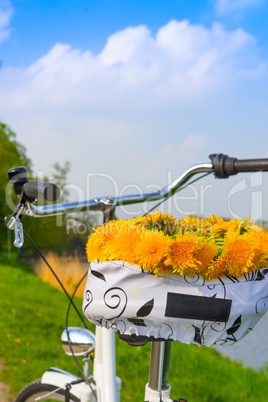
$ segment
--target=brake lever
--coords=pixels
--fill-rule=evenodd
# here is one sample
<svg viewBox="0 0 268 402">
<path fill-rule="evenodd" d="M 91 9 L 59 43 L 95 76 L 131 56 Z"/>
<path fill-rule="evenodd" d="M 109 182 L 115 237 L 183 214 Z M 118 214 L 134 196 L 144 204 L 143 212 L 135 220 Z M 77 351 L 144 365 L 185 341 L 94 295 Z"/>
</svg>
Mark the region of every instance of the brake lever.
<svg viewBox="0 0 268 402">
<path fill-rule="evenodd" d="M 18 248 L 20 248 L 23 246 L 24 242 L 23 225 L 17 217 L 15 220 L 15 229 L 14 227 L 15 235 L 14 246 Z"/>
<path fill-rule="evenodd" d="M 9 216 L 5 217 L 5 223 L 6 227 L 10 230 L 14 230 L 15 239 L 14 241 L 14 245 L 16 248 L 20 248 L 23 246 L 24 242 L 23 225 L 20 220 L 21 215 L 22 216 L 25 209 L 25 206 L 22 202 L 13 216 Z"/>
</svg>

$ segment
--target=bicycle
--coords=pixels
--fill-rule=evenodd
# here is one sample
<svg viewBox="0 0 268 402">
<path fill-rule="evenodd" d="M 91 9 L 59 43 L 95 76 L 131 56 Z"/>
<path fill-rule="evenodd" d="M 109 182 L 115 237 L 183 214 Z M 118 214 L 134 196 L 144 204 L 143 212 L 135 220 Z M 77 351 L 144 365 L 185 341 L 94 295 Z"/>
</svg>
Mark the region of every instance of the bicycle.
<svg viewBox="0 0 268 402">
<path fill-rule="evenodd" d="M 33 203 L 36 199 L 40 199 L 52 202 L 58 199 L 60 191 L 56 185 L 52 183 L 29 181 L 27 169 L 23 167 L 9 169 L 9 181 L 13 184 L 14 192 L 20 196 L 13 215 L 5 218 L 7 228 L 15 231 L 15 238 L 14 245 L 19 248 L 24 244 L 24 233 L 21 219 L 24 214 L 34 217 L 54 215 L 69 212 L 89 210 L 98 210 L 103 212 L 104 222 L 108 222 L 114 215 L 116 206 L 152 201 L 165 200 L 187 185 L 192 177 L 198 174 L 206 175 L 214 173 L 216 178 L 227 178 L 240 172 L 268 171 L 268 159 L 240 160 L 221 154 L 210 155 L 211 162 L 196 165 L 188 169 L 169 185 L 154 193 L 137 194 L 126 196 L 105 197 L 77 202 L 62 203 L 37 206 Z M 42 378 L 34 381 L 27 385 L 17 397 L 16 402 L 28 402 L 40 400 L 51 400 L 77 402 L 87 402 L 91 401 L 112 402 L 120 401 L 121 380 L 116 376 L 115 357 L 115 332 L 97 325 L 95 334 L 85 328 L 71 327 L 66 326 L 61 338 L 62 344 L 66 353 L 76 359 L 76 356 L 82 356 L 85 363 L 80 378 L 70 373 L 57 368 L 51 368 L 43 374 Z M 187 401 L 182 398 L 175 400 L 170 399 L 171 387 L 166 378 L 169 367 L 171 348 L 171 342 L 153 337 L 133 336 L 120 336 L 125 341 L 132 345 L 142 345 L 151 341 L 151 350 L 149 374 L 149 380 L 145 387 L 145 401 L 151 402 L 162 401 L 166 402 L 179 401 Z M 92 358 L 94 363 L 93 374 L 90 373 L 90 362 Z M 75 292 L 71 297 L 67 294 L 70 303 L 67 314 L 72 303 Z M 40 255 L 44 258 L 38 248 Z M 94 351 L 94 360 L 92 357 Z"/>
</svg>

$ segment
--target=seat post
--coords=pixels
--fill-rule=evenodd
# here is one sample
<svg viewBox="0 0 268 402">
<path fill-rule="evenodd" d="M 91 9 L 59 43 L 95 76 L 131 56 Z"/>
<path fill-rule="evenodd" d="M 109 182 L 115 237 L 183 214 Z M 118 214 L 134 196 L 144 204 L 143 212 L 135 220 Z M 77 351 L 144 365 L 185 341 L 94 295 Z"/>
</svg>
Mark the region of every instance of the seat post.
<svg viewBox="0 0 268 402">
<path fill-rule="evenodd" d="M 155 391 L 161 392 L 161 390 L 167 389 L 168 383 L 166 377 L 169 370 L 170 357 L 171 349 L 171 341 L 153 341 L 151 345 L 151 351 L 149 373 L 149 379 L 148 384 L 149 388 Z"/>
</svg>

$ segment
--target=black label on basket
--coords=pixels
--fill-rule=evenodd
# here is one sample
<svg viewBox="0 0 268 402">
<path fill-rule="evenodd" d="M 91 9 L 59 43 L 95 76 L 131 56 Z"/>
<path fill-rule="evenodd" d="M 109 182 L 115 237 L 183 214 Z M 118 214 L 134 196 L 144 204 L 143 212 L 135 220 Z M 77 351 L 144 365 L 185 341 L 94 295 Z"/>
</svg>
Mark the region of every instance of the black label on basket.
<svg viewBox="0 0 268 402">
<path fill-rule="evenodd" d="M 226 299 L 212 298 L 201 296 L 196 296 L 183 294 L 171 293 L 168 292 L 167 297 L 167 303 L 166 307 L 165 316 L 169 317 L 191 319 L 200 320 L 220 322 L 227 322 L 229 318 L 230 311 L 232 303 L 232 300 Z"/>
</svg>

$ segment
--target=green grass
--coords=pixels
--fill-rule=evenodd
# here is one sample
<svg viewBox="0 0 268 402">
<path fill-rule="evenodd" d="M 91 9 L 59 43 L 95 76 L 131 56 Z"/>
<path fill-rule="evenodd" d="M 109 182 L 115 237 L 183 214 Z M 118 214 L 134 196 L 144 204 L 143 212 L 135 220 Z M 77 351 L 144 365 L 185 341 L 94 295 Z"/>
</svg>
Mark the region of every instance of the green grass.
<svg viewBox="0 0 268 402">
<path fill-rule="evenodd" d="M 61 333 L 65 326 L 65 315 L 68 303 L 65 295 L 33 275 L 32 270 L 27 264 L 14 260 L 10 262 L 2 258 L 0 263 L 0 357 L 6 366 L 1 373 L 1 380 L 11 385 L 12 394 L 16 394 L 29 382 L 41 376 L 43 372 L 51 366 L 56 366 L 78 375 L 78 370 L 71 357 L 66 356 L 62 349 L 60 339 Z M 222 358 L 216 350 L 194 345 L 184 345 L 174 341 L 172 345 L 171 369 L 168 378 L 172 386 L 172 398 L 184 397 L 190 402 L 256 401 L 261 402 L 268 401 L 268 376 L 261 372 L 258 373 L 250 369 L 244 369 L 240 364 L 232 362 L 227 358 Z M 148 372 L 150 345 L 139 347 L 132 347 L 117 339 L 117 374 L 122 380 L 122 401 L 144 401 L 144 386 L 148 378 Z M 72 311 L 69 325 L 81 325 L 79 320 Z M 81 306 L 81 299 L 77 299 L 77 306 Z"/>
</svg>

